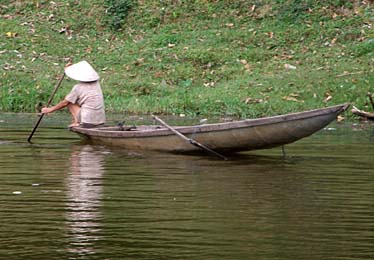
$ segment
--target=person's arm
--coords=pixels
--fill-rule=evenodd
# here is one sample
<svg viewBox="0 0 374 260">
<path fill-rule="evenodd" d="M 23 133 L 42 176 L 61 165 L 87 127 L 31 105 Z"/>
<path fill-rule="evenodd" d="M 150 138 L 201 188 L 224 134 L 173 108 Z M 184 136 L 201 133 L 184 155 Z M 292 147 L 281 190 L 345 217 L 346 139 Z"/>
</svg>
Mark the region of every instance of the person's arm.
<svg viewBox="0 0 374 260">
<path fill-rule="evenodd" d="M 44 114 L 52 113 L 53 112 L 61 109 L 67 107 L 70 102 L 65 99 L 63 100 L 54 106 L 48 108 L 46 107 L 43 108 L 41 112 Z"/>
</svg>

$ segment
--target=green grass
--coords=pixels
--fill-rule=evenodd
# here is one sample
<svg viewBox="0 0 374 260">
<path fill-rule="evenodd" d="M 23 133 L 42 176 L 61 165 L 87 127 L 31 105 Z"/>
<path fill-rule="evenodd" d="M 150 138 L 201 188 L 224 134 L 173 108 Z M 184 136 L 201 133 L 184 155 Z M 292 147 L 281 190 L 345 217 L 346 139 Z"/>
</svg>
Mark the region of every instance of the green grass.
<svg viewBox="0 0 374 260">
<path fill-rule="evenodd" d="M 85 59 L 94 65 L 100 75 L 108 111 L 139 114 L 156 113 L 199 115 L 231 115 L 241 117 L 253 117 L 279 114 L 347 102 L 369 110 L 366 94 L 373 90 L 374 39 L 373 28 L 374 13 L 373 6 L 360 4 L 355 1 L 267 0 L 247 1 L 241 0 L 231 1 L 140 1 L 118 0 L 117 4 L 122 4 L 122 13 L 106 12 L 108 5 L 117 2 L 92 0 L 82 1 L 14 1 L 6 0 L 1 3 L 0 20 L 0 111 L 31 112 L 39 101 L 46 102 L 68 59 L 73 58 L 75 62 Z M 68 93 L 75 81 L 66 80 L 55 98 L 56 102 Z M 297 69 L 285 69 L 286 64 L 292 65 Z M 327 96 L 332 96 L 331 100 L 325 101 Z"/>
</svg>

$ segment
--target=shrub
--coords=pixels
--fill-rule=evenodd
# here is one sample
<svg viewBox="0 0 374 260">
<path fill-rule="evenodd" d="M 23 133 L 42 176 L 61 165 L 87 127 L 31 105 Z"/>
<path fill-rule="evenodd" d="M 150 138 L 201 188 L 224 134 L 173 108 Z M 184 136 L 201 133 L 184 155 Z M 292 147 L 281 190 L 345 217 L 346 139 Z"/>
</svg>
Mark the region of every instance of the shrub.
<svg viewBox="0 0 374 260">
<path fill-rule="evenodd" d="M 131 10 L 134 6 L 134 4 L 133 0 L 105 0 L 105 4 L 107 17 L 106 21 L 108 22 L 111 28 L 115 30 L 119 30 L 122 26 L 124 23 L 126 18 Z"/>
</svg>

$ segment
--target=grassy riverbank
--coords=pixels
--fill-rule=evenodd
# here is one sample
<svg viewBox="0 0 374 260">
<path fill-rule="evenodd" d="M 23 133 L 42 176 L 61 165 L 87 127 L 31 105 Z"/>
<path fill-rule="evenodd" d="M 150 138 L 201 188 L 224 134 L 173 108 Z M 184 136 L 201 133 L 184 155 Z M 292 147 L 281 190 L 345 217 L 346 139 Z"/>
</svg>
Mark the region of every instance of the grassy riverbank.
<svg viewBox="0 0 374 260">
<path fill-rule="evenodd" d="M 126 16 L 122 25 L 120 13 L 111 12 L 108 6 L 116 1 L 105 1 L 106 7 L 99 0 L 35 1 L 6 1 L 1 4 L 0 40 L 0 111 L 31 112 L 39 101 L 46 102 L 68 59 L 73 57 L 75 62 L 84 59 L 92 63 L 101 76 L 108 111 L 143 114 L 148 113 L 169 113 L 195 115 L 233 115 L 243 117 L 253 117 L 278 114 L 346 102 L 350 102 L 361 108 L 370 110 L 366 96 L 367 92 L 373 91 L 374 75 L 374 7 L 366 1 L 341 1 L 337 0 L 317 1 L 306 0 L 210 1 L 167 1 L 117 1 L 128 4 L 129 9 L 121 9 Z M 75 82 L 66 79 L 56 97 L 56 101 L 64 96 Z"/>
</svg>

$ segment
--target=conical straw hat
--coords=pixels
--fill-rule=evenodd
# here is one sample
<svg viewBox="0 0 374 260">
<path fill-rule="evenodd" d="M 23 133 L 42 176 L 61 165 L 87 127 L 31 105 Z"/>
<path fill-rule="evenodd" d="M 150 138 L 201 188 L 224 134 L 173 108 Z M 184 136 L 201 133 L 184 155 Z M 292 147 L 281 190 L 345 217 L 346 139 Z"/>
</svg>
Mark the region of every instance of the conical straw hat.
<svg viewBox="0 0 374 260">
<path fill-rule="evenodd" d="M 83 82 L 89 82 L 96 81 L 99 79 L 99 75 L 97 73 L 90 64 L 86 61 L 82 61 L 65 68 L 65 72 L 67 76 L 75 80 Z"/>
</svg>

